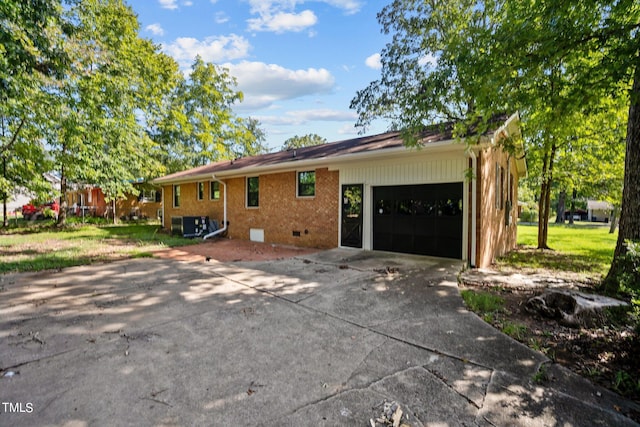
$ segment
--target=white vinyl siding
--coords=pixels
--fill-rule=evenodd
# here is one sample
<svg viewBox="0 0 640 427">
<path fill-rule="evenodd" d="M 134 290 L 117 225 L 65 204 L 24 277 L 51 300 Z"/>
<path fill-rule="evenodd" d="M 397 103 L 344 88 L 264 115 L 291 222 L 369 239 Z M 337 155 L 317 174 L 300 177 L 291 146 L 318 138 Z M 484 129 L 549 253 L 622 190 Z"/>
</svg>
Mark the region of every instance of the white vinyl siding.
<svg viewBox="0 0 640 427">
<path fill-rule="evenodd" d="M 340 172 L 340 186 L 347 184 L 364 184 L 363 203 L 363 249 L 372 249 L 372 237 L 373 217 L 371 200 L 372 196 L 372 187 L 379 186 L 388 186 L 426 184 L 463 182 L 464 188 L 463 195 L 468 193 L 469 184 L 465 179 L 465 172 L 469 166 L 469 159 L 463 152 L 464 144 L 461 144 L 460 149 L 452 152 L 442 153 L 430 153 L 426 150 L 412 152 L 410 160 L 405 157 L 385 159 L 342 165 L 336 167 Z M 463 258 L 466 258 L 467 236 L 468 222 L 467 218 L 469 206 L 465 198 L 463 205 Z"/>
</svg>

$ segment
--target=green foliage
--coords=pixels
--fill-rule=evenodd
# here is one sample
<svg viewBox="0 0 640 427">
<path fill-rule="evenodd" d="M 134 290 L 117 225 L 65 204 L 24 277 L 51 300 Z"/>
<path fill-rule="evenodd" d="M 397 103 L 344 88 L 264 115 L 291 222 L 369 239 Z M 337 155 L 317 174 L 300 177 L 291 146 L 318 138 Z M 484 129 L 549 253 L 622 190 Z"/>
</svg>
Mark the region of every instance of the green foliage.
<svg viewBox="0 0 640 427">
<path fill-rule="evenodd" d="M 262 144 L 265 138 L 257 120 L 240 118 L 232 111 L 232 105 L 243 100 L 243 93 L 235 90 L 236 80 L 224 69 L 214 64 L 205 62 L 198 55 L 191 67 L 189 79 L 178 78 L 176 86 L 167 96 L 165 114 L 158 117 L 152 128 L 153 137 L 161 146 L 167 155 L 163 157 L 167 173 L 207 164 L 209 162 L 262 153 L 265 149 Z"/>
<path fill-rule="evenodd" d="M 617 371 L 613 383 L 613 388 L 619 393 L 624 396 L 629 395 L 634 395 L 640 392 L 640 379 L 634 377 L 626 371 Z"/>
<path fill-rule="evenodd" d="M 536 372 L 533 376 L 532 379 L 534 383 L 538 384 L 542 384 L 548 381 L 549 378 L 547 373 L 547 369 L 545 364 L 541 364 Z"/>
<path fill-rule="evenodd" d="M 491 313 L 501 311 L 504 305 L 504 299 L 488 292 L 479 292 L 471 290 L 461 290 L 461 295 L 467 306 L 473 311 L 477 313 Z"/>
<path fill-rule="evenodd" d="M 286 140 L 281 148 L 282 151 L 295 149 L 298 148 L 308 147 L 327 143 L 327 139 L 315 134 L 309 134 L 302 136 L 297 135 Z"/>
<path fill-rule="evenodd" d="M 501 328 L 502 332 L 511 337 L 517 340 L 522 341 L 528 328 L 524 325 L 506 321 L 501 324 Z"/>
</svg>

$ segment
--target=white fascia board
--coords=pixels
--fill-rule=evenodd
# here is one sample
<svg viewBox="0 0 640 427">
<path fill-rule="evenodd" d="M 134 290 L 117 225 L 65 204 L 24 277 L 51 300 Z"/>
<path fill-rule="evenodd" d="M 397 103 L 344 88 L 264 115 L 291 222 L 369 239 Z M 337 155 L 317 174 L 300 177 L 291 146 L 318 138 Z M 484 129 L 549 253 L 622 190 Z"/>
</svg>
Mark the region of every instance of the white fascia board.
<svg viewBox="0 0 640 427">
<path fill-rule="evenodd" d="M 314 167 L 327 167 L 331 170 L 336 170 L 340 165 L 345 163 L 380 159 L 384 158 L 413 157 L 416 153 L 425 154 L 453 151 L 464 151 L 466 145 L 460 140 L 451 139 L 444 141 L 430 143 L 419 148 L 411 148 L 403 146 L 364 152 L 302 160 L 295 160 L 284 163 L 280 163 L 262 166 L 248 167 L 232 170 L 215 172 L 216 178 L 225 179 L 250 175 L 268 174 L 299 170 Z M 212 172 L 168 180 L 158 179 L 151 181 L 154 185 L 168 185 L 211 180 Z"/>
</svg>

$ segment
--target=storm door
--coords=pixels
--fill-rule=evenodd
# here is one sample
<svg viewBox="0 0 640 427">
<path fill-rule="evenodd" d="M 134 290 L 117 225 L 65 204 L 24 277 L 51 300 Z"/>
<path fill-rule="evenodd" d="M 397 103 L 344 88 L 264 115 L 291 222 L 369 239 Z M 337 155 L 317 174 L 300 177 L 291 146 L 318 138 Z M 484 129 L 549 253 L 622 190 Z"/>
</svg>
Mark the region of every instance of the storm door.
<svg viewBox="0 0 640 427">
<path fill-rule="evenodd" d="M 341 246 L 345 246 L 357 248 L 362 248 L 363 238 L 363 184 L 349 184 L 342 186 L 342 206 L 341 242 Z"/>
</svg>

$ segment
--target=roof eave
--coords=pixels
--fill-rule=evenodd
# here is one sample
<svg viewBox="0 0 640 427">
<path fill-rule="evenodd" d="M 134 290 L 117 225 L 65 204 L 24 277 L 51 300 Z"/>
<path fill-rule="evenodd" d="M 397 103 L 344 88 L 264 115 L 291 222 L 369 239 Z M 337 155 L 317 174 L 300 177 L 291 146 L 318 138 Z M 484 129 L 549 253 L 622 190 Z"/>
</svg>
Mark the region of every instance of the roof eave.
<svg viewBox="0 0 640 427">
<path fill-rule="evenodd" d="M 299 170 L 305 168 L 322 166 L 337 169 L 342 164 L 350 162 L 373 160 L 392 156 L 415 155 L 415 151 L 405 145 L 401 146 L 370 151 L 317 158 L 283 162 L 261 166 L 252 166 L 236 169 L 209 172 L 200 174 L 171 178 L 158 178 L 151 182 L 157 185 L 168 185 L 207 180 L 211 179 L 214 175 L 218 178 L 223 179 L 246 176 Z M 448 151 L 460 146 L 460 150 L 464 150 L 464 145 L 453 139 L 429 143 L 418 149 L 422 151 L 426 151 L 430 153 Z"/>
</svg>

